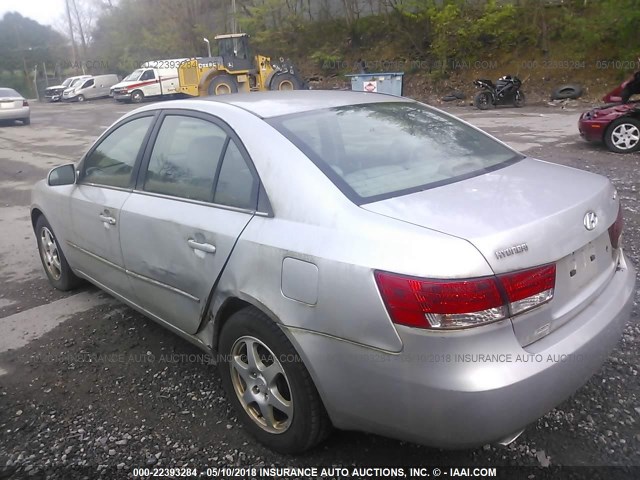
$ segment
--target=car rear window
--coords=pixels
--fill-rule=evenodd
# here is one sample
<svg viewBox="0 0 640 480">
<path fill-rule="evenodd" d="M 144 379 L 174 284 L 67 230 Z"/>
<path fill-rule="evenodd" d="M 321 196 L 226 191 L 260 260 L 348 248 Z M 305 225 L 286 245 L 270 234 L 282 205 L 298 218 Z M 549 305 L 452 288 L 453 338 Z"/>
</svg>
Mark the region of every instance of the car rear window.
<svg viewBox="0 0 640 480">
<path fill-rule="evenodd" d="M 345 195 L 357 204 L 368 203 L 452 183 L 498 169 L 522 159 L 521 155 L 476 129 L 454 118 L 421 104 L 409 102 L 391 102 L 345 106 L 271 118 L 266 120 L 299 148 L 328 176 Z"/>
<path fill-rule="evenodd" d="M 0 88 L 0 97 L 21 97 L 21 95 L 16 91 L 12 89 L 8 88 Z"/>
</svg>

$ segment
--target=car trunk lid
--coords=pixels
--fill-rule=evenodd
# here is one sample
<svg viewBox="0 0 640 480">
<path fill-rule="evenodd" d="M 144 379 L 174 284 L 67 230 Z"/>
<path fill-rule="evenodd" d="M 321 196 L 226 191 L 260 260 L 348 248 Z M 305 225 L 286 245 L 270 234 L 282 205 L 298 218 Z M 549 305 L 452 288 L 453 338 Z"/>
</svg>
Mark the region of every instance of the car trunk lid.
<svg viewBox="0 0 640 480">
<path fill-rule="evenodd" d="M 21 108 L 23 104 L 23 100 L 21 97 L 20 99 L 13 97 L 0 97 L 0 109 L 6 109 Z"/>
<path fill-rule="evenodd" d="M 586 172 L 527 158 L 510 166 L 458 182 L 412 194 L 363 205 L 367 210 L 462 238 L 470 242 L 479 250 L 496 274 L 506 273 L 555 262 L 557 268 L 555 296 L 549 304 L 512 319 L 515 333 L 522 345 L 527 345 L 549 333 L 568 320 L 596 295 L 613 273 L 616 261 L 608 236 L 608 227 L 616 220 L 618 205 L 614 188 L 606 178 Z"/>
</svg>

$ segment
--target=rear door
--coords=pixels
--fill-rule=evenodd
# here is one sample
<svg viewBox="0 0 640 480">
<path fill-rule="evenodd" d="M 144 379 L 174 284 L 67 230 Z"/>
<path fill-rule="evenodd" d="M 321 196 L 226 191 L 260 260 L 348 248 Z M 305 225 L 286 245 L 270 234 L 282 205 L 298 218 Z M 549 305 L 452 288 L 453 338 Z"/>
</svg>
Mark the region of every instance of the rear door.
<svg viewBox="0 0 640 480">
<path fill-rule="evenodd" d="M 156 70 L 162 95 L 167 95 L 176 93 L 177 89 L 179 85 L 178 76 L 178 72 L 177 68 L 173 69 L 160 69 Z"/>
<path fill-rule="evenodd" d="M 125 263 L 139 304 L 153 315 L 189 333 L 196 333 L 209 295 L 241 233 L 255 213 L 257 202 L 258 178 L 247 154 L 239 140 L 225 124 L 212 117 L 181 111 L 169 111 L 162 117 L 154 135 L 154 145 L 147 149 L 136 188 L 123 207 L 120 218 L 122 247 Z"/>
<path fill-rule="evenodd" d="M 71 196 L 70 208 L 73 234 L 68 243 L 71 248 L 65 250 L 73 257 L 72 262 L 83 273 L 101 285 L 127 297 L 130 290 L 124 266 L 119 237 L 121 208 L 133 188 L 136 165 L 141 156 L 144 144 L 150 133 L 154 117 L 153 113 L 146 113 L 128 119 L 110 130 L 86 155 L 80 167 L 80 179 Z"/>
</svg>

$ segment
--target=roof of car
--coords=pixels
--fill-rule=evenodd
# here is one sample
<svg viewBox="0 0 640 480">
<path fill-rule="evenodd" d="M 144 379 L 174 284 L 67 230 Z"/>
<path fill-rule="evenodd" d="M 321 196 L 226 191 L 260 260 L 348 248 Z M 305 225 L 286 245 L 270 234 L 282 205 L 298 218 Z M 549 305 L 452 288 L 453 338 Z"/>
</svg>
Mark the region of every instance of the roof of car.
<svg viewBox="0 0 640 480">
<path fill-rule="evenodd" d="M 220 102 L 239 107 L 263 118 L 267 118 L 322 109 L 357 104 L 392 102 L 408 102 L 413 101 L 406 98 L 382 94 L 361 92 L 321 90 L 298 90 L 296 91 L 277 91 L 246 93 L 218 96 L 200 97 L 200 100 Z"/>
</svg>

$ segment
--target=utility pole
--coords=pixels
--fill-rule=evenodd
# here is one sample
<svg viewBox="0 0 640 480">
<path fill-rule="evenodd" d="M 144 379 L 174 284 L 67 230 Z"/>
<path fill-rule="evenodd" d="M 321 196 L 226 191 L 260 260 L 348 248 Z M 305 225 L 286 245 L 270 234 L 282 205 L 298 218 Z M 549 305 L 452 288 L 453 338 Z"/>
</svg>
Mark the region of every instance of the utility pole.
<svg viewBox="0 0 640 480">
<path fill-rule="evenodd" d="M 36 64 L 34 68 L 34 80 L 33 80 L 36 97 L 39 102 L 40 99 L 38 89 L 37 81 L 38 69 L 38 65 Z"/>
</svg>

